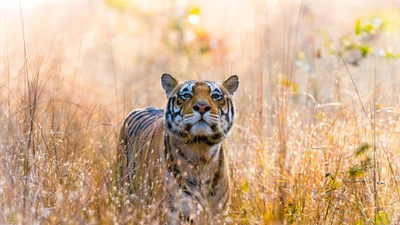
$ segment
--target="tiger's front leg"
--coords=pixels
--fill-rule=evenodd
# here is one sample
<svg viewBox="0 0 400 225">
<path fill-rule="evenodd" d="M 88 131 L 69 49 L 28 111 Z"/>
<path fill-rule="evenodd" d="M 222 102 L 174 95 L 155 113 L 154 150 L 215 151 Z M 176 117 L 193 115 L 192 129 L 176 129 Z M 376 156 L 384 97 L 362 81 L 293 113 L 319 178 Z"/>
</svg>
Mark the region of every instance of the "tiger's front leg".
<svg viewBox="0 0 400 225">
<path fill-rule="evenodd" d="M 201 203 L 202 199 L 201 195 L 198 191 L 190 190 L 185 187 L 183 188 L 177 183 L 176 179 L 172 174 L 167 171 L 165 175 L 166 177 L 165 196 L 167 196 L 166 207 L 167 210 L 168 224 L 200 224 L 204 216 L 204 210 Z"/>
</svg>

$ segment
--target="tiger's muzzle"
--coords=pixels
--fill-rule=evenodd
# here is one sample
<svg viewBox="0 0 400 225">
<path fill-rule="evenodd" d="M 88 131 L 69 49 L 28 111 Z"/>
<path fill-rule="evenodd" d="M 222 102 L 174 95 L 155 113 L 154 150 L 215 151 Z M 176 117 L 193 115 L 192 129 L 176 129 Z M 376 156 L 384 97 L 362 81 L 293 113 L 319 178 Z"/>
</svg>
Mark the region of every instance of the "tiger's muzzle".
<svg viewBox="0 0 400 225">
<path fill-rule="evenodd" d="M 210 112 L 210 110 L 206 111 L 201 109 L 197 111 L 195 110 L 194 109 L 193 113 L 185 117 L 186 118 L 182 121 L 185 125 L 185 129 L 187 133 L 191 136 L 209 136 L 214 134 L 216 129 L 219 127 L 219 116 Z M 207 107 L 203 107 L 203 109 L 205 108 Z"/>
</svg>

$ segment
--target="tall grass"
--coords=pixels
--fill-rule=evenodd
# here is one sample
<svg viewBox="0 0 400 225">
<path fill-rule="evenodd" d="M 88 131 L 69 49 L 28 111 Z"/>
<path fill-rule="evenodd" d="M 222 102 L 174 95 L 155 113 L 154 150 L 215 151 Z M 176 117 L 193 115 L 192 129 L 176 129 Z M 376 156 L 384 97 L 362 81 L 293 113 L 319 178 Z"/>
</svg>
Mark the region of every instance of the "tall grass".
<svg viewBox="0 0 400 225">
<path fill-rule="evenodd" d="M 398 60 L 381 58 L 377 54 L 364 58 L 358 67 L 351 65 L 345 55 L 330 54 L 323 42 L 324 37 L 330 36 L 328 43 L 340 48 L 340 37 L 353 27 L 356 15 L 373 14 L 376 7 L 386 11 L 388 6 L 399 7 L 394 3 L 365 2 L 363 14 L 358 14 L 360 2 L 349 5 L 343 1 L 338 1 L 331 6 L 312 1 L 293 2 L 255 1 L 247 4 L 239 1 L 230 2 L 229 7 L 222 3 L 197 3 L 202 10 L 202 24 L 198 26 L 219 46 L 206 54 L 198 52 L 196 43 L 174 48 L 173 41 L 165 42 L 166 37 L 174 37 L 176 31 L 166 21 L 173 23 L 180 19 L 173 13 L 165 12 L 182 6 L 161 3 L 149 9 L 144 3 L 135 2 L 118 11 L 99 3 L 48 4 L 33 11 L 24 10 L 24 2 L 13 11 L 4 13 L 4 23 L 0 28 L 2 56 L 0 73 L 0 223 L 13 224 L 129 224 L 149 223 L 153 216 L 140 213 L 119 186 L 115 178 L 117 137 L 122 119 L 130 110 L 148 105 L 163 107 L 166 101 L 158 80 L 165 71 L 183 79 L 208 79 L 221 81 L 233 73 L 240 76 L 240 88 L 235 95 L 237 118 L 235 127 L 227 142 L 231 172 L 232 196 L 229 216 L 224 220 L 237 224 L 395 224 L 400 220 L 399 162 L 400 158 L 399 135 Z M 390 47 L 398 51 L 398 31 L 392 31 L 391 36 L 381 36 L 371 46 L 377 49 Z M 337 8 L 353 12 L 353 17 Z M 69 17 L 74 10 L 74 18 Z"/>
</svg>

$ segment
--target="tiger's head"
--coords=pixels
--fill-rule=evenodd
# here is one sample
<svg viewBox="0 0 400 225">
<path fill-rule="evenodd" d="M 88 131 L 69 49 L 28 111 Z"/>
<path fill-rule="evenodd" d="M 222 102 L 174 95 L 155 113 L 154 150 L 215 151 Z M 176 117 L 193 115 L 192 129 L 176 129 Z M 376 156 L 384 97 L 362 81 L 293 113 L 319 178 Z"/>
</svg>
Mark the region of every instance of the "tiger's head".
<svg viewBox="0 0 400 225">
<path fill-rule="evenodd" d="M 168 100 L 165 112 L 165 123 L 168 133 L 188 142 L 203 142 L 209 145 L 213 145 L 220 142 L 225 139 L 232 127 L 235 117 L 234 105 L 231 98 L 234 92 L 237 90 L 239 83 L 238 77 L 234 74 L 221 84 L 219 83 L 207 81 L 188 81 L 180 83 L 169 74 L 163 74 L 161 78 L 161 84 L 166 93 Z"/>
</svg>

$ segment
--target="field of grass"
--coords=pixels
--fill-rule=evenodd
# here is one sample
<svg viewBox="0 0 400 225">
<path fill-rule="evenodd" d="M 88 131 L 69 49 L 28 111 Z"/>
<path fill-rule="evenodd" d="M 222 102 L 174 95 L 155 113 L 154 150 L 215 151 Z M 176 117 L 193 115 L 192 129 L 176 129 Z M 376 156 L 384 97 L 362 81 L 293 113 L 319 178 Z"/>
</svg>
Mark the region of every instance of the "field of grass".
<svg viewBox="0 0 400 225">
<path fill-rule="evenodd" d="M 119 129 L 124 116 L 133 109 L 151 105 L 163 108 L 166 103 L 165 95 L 160 85 L 160 74 L 167 72 L 182 80 L 193 79 L 223 80 L 236 73 L 240 79 L 240 86 L 234 97 L 237 113 L 237 121 L 232 133 L 226 142 L 231 169 L 232 195 L 230 211 L 225 223 L 240 224 L 398 224 L 400 220 L 400 123 L 400 101 L 397 90 L 400 84 L 400 2 L 395 0 L 381 1 L 259 0 L 247 1 L 125 0 L 22 1 L 0 1 L 0 154 L 0 224 L 148 224 L 151 216 L 138 213 L 115 182 L 116 150 Z"/>
</svg>

